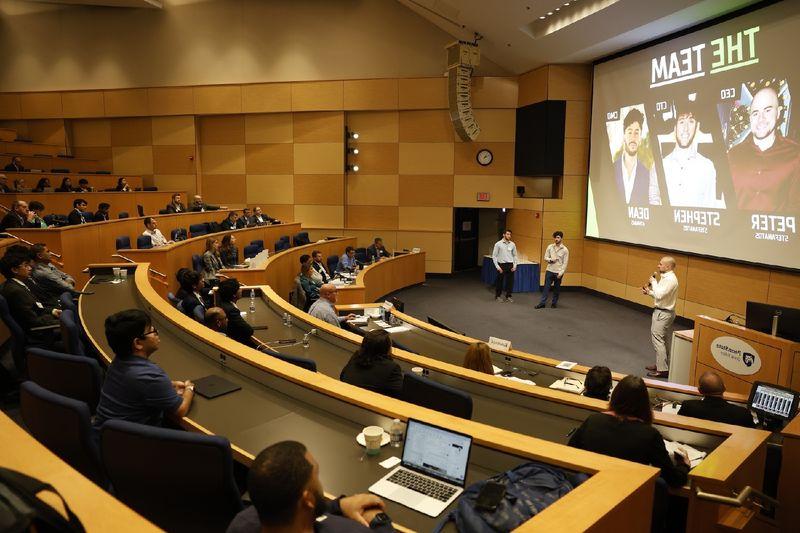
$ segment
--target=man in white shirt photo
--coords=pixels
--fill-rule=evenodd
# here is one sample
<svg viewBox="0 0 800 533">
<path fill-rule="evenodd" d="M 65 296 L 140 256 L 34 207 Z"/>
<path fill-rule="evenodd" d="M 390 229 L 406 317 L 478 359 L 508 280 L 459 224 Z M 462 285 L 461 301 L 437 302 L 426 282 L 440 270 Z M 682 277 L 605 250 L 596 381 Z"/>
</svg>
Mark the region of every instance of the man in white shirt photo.
<svg viewBox="0 0 800 533">
<path fill-rule="evenodd" d="M 551 307 L 556 309 L 559 297 L 561 283 L 568 264 L 569 256 L 569 250 L 563 243 L 563 231 L 555 231 L 553 234 L 554 242 L 547 247 L 544 255 L 544 259 L 547 264 L 545 275 L 545 280 L 540 301 L 535 308 L 540 309 L 546 307 L 547 299 L 552 284 L 553 292 Z"/>
<path fill-rule="evenodd" d="M 647 285 L 641 288 L 643 293 L 654 297 L 654 307 L 651 324 L 651 339 L 656 355 L 656 364 L 645 368 L 648 370 L 648 377 L 661 378 L 669 377 L 669 357 L 666 342 L 668 332 L 675 318 L 675 307 L 678 289 L 678 281 L 674 273 L 676 263 L 673 257 L 663 256 L 658 264 L 658 271 L 651 276 Z M 660 273 L 660 279 L 656 279 L 656 273 Z"/>
<path fill-rule="evenodd" d="M 164 246 L 174 242 L 166 239 L 157 227 L 157 221 L 151 217 L 146 217 L 144 220 L 144 224 L 146 228 L 142 235 L 150 236 L 153 248 Z"/>
<path fill-rule="evenodd" d="M 492 256 L 493 262 L 498 274 L 495 285 L 495 297 L 498 302 L 513 302 L 512 296 L 514 281 L 514 273 L 516 270 L 518 261 L 517 256 L 516 245 L 511 239 L 512 232 L 507 229 L 503 234 L 503 238 L 494 245 Z M 501 299 L 501 294 L 505 289 L 505 300 Z"/>
</svg>

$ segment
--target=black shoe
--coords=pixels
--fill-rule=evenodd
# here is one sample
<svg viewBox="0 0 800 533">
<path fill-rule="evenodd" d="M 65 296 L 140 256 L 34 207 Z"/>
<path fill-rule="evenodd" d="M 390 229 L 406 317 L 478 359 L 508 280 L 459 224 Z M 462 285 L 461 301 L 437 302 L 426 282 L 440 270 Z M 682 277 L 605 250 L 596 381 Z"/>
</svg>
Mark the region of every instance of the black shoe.
<svg viewBox="0 0 800 533">
<path fill-rule="evenodd" d="M 540 309 L 545 307 L 545 305 L 544 303 L 540 303 L 534 307 L 536 308 L 534 309 Z"/>
<path fill-rule="evenodd" d="M 551 308 L 557 308 L 557 302 L 556 304 L 555 302 L 551 304 Z"/>
</svg>

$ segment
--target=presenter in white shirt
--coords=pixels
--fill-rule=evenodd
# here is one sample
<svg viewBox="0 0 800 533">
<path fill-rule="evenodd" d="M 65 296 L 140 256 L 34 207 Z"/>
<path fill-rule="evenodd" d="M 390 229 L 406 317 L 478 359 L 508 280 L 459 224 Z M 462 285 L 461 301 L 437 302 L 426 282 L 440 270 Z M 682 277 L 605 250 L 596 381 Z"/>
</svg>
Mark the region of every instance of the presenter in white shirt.
<svg viewBox="0 0 800 533">
<path fill-rule="evenodd" d="M 142 235 L 150 236 L 153 248 L 164 246 L 174 242 L 166 239 L 157 227 L 157 221 L 151 217 L 146 217 L 144 220 L 144 224 L 146 228 Z"/>
<path fill-rule="evenodd" d="M 514 281 L 514 274 L 518 263 L 515 243 L 511 239 L 512 233 L 509 229 L 503 233 L 503 238 L 494 245 L 492 256 L 494 265 L 498 272 L 495 287 L 495 297 L 498 302 L 513 302 L 512 296 Z M 503 290 L 505 290 L 505 301 L 500 297 Z"/>
<path fill-rule="evenodd" d="M 555 231 L 553 234 L 554 242 L 548 246 L 544 255 L 544 259 L 547 264 L 545 275 L 545 280 L 541 298 L 539 303 L 535 308 L 537 309 L 544 308 L 546 304 L 551 285 L 553 288 L 553 293 L 551 307 L 556 309 L 559 297 L 561 283 L 568 264 L 569 256 L 569 250 L 563 243 L 563 231 Z"/>
<path fill-rule="evenodd" d="M 676 264 L 674 258 L 665 255 L 658 263 L 658 271 L 651 276 L 647 285 L 642 288 L 643 294 L 651 295 L 654 299 L 654 307 L 651 325 L 651 339 L 656 355 L 656 365 L 645 367 L 648 371 L 648 377 L 661 378 L 667 377 L 669 372 L 669 356 L 666 343 L 667 334 L 675 318 L 675 306 L 677 298 L 678 282 L 674 272 Z M 660 279 L 656 279 L 657 272 L 660 273 Z"/>
</svg>

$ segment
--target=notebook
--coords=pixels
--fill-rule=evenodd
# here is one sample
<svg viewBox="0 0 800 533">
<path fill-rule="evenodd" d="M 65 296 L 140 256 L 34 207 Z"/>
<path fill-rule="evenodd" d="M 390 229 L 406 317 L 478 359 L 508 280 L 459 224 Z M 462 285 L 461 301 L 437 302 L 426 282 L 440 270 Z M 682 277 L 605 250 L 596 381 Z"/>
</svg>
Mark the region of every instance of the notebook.
<svg viewBox="0 0 800 533">
<path fill-rule="evenodd" d="M 210 375 L 194 381 L 195 388 L 195 392 L 208 399 L 212 399 L 241 389 L 241 387 L 218 375 Z"/>
</svg>

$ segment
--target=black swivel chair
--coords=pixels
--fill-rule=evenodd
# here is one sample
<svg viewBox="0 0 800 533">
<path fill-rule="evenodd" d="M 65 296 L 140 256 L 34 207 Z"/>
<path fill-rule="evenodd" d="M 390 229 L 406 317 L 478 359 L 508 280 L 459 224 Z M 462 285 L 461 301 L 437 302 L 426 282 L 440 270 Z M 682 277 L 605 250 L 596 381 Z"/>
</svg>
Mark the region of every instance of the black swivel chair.
<svg viewBox="0 0 800 533">
<path fill-rule="evenodd" d="M 243 255 L 245 259 L 255 257 L 259 252 L 258 246 L 250 244 L 250 245 L 245 246 L 243 249 Z"/>
<path fill-rule="evenodd" d="M 184 532 L 224 532 L 232 519 L 244 507 L 234 478 L 230 442 L 225 438 L 143 425 L 121 420 L 110 420 L 101 427 L 101 459 L 113 487 L 116 497 L 166 531 Z"/>
<path fill-rule="evenodd" d="M 338 255 L 329 255 L 326 260 L 328 273 L 333 276 L 338 266 L 340 260 Z"/>
<path fill-rule="evenodd" d="M 463 418 L 471 419 L 473 407 L 472 399 L 469 394 L 449 386 L 435 382 L 429 379 L 413 373 L 404 373 L 403 394 L 403 399 L 411 403 Z"/>
<path fill-rule="evenodd" d="M 315 361 L 309 358 L 284 354 L 268 348 L 261 348 L 260 350 L 265 353 L 283 361 L 290 363 L 310 371 L 315 372 L 317 371 L 317 367 Z"/>
<path fill-rule="evenodd" d="M 293 236 L 293 246 L 299 246 L 303 245 L 310 244 L 310 241 L 307 230 L 303 232 L 299 232 Z"/>
<path fill-rule="evenodd" d="M 99 364 L 96 360 L 86 357 L 66 354 L 38 348 L 28 348 L 27 353 L 27 366 L 29 378 L 38 385 L 52 392 L 86 403 L 92 415 L 97 407 L 103 382 L 103 375 Z"/>
<path fill-rule="evenodd" d="M 125 249 L 131 249 L 131 242 L 129 236 L 121 236 L 116 238 L 115 242 L 115 246 L 116 250 Z"/>
<path fill-rule="evenodd" d="M 149 235 L 141 235 L 137 237 L 137 249 L 149 249 L 153 248 L 152 239 Z"/>
<path fill-rule="evenodd" d="M 0 319 L 6 326 L 11 334 L 10 343 L 11 354 L 17 371 L 23 375 L 26 371 L 26 347 L 28 344 L 28 339 L 25 332 L 13 316 L 11 315 L 7 300 L 0 294 Z M 51 330 L 55 333 L 60 326 L 56 324 L 52 326 L 46 326 L 39 328 L 33 328 L 39 330 Z"/>
<path fill-rule="evenodd" d="M 59 320 L 61 325 L 62 330 L 65 334 L 65 338 L 63 338 L 64 344 L 70 354 L 80 356 L 85 356 L 86 354 L 81 336 L 80 328 L 75 313 L 69 309 L 63 309 Z"/>
</svg>

